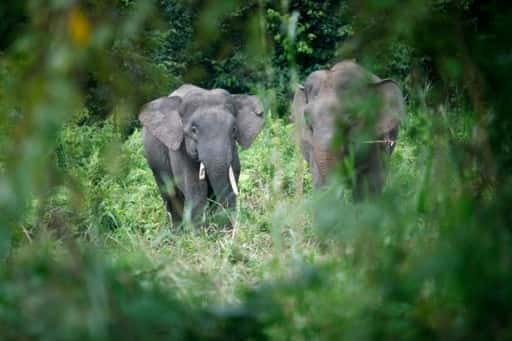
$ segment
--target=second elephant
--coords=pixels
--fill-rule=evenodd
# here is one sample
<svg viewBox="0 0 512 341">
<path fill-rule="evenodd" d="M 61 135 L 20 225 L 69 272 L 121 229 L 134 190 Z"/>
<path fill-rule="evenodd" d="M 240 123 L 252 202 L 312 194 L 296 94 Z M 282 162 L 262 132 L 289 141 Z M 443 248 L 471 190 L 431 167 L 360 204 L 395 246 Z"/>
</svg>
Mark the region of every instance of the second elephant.
<svg viewBox="0 0 512 341">
<path fill-rule="evenodd" d="M 381 193 L 385 178 L 385 158 L 392 153 L 398 136 L 400 121 L 406 113 L 402 92 L 394 81 L 387 79 L 383 80 L 367 71 L 353 61 L 348 60 L 337 63 L 331 69 L 315 71 L 308 76 L 303 85 L 297 88 L 292 105 L 292 116 L 299 130 L 301 150 L 310 167 L 315 188 L 322 186 L 339 161 L 346 161 L 349 155 L 353 161 L 354 179 L 353 195 L 355 199 L 360 199 L 366 195 Z"/>
</svg>

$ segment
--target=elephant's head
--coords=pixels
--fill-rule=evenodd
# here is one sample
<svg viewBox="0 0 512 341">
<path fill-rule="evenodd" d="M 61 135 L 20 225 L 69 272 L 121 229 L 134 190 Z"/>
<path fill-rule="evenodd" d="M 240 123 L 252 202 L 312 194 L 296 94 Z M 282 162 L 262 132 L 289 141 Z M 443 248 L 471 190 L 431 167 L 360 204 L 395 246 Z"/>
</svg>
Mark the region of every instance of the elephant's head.
<svg viewBox="0 0 512 341">
<path fill-rule="evenodd" d="M 329 70 L 322 70 L 314 72 L 307 78 L 303 86 L 299 87 L 296 92 L 293 105 L 293 112 L 294 118 L 301 127 L 301 135 L 303 139 L 303 146 L 306 150 L 305 155 L 313 169 L 315 186 L 324 184 L 329 171 L 334 167 L 335 163 L 347 155 L 349 148 L 357 147 L 363 149 L 382 148 L 391 152 L 394 143 L 368 144 L 368 142 L 383 141 L 394 141 L 397 136 L 400 117 L 404 111 L 402 94 L 395 82 L 388 80 L 382 80 L 368 72 L 352 61 L 346 61 L 337 64 Z"/>
<path fill-rule="evenodd" d="M 183 86 L 168 97 L 160 98 L 146 105 L 138 117 L 146 128 L 172 151 L 180 151 L 180 155 L 186 154 L 187 161 L 195 171 L 200 183 L 207 182 L 214 193 L 217 201 L 229 207 L 235 206 L 235 197 L 238 193 L 236 178 L 240 168 L 237 150 L 235 141 L 245 148 L 249 147 L 263 126 L 263 108 L 257 96 L 239 95 L 232 95 L 223 89 L 205 90 L 190 86 Z"/>
</svg>

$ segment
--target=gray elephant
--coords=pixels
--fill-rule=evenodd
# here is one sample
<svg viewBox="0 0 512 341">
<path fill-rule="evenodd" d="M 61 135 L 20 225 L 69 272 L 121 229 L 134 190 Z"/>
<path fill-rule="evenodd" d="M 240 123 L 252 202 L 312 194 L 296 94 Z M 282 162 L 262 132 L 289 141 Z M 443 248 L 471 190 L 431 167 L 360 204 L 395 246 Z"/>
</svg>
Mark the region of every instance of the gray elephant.
<svg viewBox="0 0 512 341">
<path fill-rule="evenodd" d="M 263 110 L 262 105 L 256 96 L 242 95 L 233 95 L 222 89 L 207 90 L 191 85 L 183 85 L 167 97 L 159 98 L 145 105 L 138 116 L 143 126 L 143 139 L 146 158 L 154 176 L 167 211 L 172 217 L 173 224 L 179 224 L 184 216 L 185 208 L 190 209 L 192 219 L 197 219 L 203 211 L 208 199 L 212 199 L 225 208 L 232 208 L 236 206 L 237 185 L 240 172 L 240 162 L 235 141 L 245 148 L 249 147 L 263 126 Z"/>
<path fill-rule="evenodd" d="M 302 152 L 309 165 L 316 189 L 326 183 L 327 177 L 338 164 L 351 166 L 343 169 L 352 169 L 354 199 L 358 200 L 366 196 L 381 193 L 384 184 L 386 156 L 392 154 L 398 135 L 400 122 L 405 114 L 404 100 L 400 89 L 394 81 L 387 79 L 381 79 L 367 71 L 353 61 L 348 60 L 337 63 L 331 69 L 315 71 L 308 76 L 303 85 L 297 88 L 292 105 L 292 116 L 297 126 Z"/>
</svg>

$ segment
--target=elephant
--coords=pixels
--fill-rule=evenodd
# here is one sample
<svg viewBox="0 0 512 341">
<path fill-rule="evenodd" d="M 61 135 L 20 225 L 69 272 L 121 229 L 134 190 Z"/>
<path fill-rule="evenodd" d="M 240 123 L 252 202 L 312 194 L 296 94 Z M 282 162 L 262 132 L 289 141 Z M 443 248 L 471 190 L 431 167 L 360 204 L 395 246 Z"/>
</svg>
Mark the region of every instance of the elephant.
<svg viewBox="0 0 512 341">
<path fill-rule="evenodd" d="M 405 115 L 405 107 L 403 95 L 397 83 L 390 79 L 381 79 L 368 71 L 351 59 L 339 62 L 329 69 L 314 71 L 308 76 L 303 84 L 298 86 L 295 92 L 292 105 L 292 119 L 296 125 L 301 151 L 309 166 L 312 177 L 314 188 L 323 187 L 336 167 L 342 167 L 350 175 L 354 200 L 358 201 L 381 193 L 385 182 L 386 172 L 386 159 L 394 150 L 398 136 L 400 123 Z"/>
<path fill-rule="evenodd" d="M 240 164 L 237 143 L 244 148 L 248 148 L 263 127 L 263 107 L 257 96 L 238 94 L 231 94 L 223 89 L 208 90 L 186 83 L 167 96 L 156 99 L 143 106 L 138 117 L 143 126 L 142 133 L 145 155 L 147 161 L 152 172 L 172 224 L 180 224 L 188 213 L 194 223 L 202 214 L 209 199 L 216 201 L 222 208 L 231 209 L 236 208 L 236 197 L 238 193 L 238 181 L 240 173 Z"/>
</svg>

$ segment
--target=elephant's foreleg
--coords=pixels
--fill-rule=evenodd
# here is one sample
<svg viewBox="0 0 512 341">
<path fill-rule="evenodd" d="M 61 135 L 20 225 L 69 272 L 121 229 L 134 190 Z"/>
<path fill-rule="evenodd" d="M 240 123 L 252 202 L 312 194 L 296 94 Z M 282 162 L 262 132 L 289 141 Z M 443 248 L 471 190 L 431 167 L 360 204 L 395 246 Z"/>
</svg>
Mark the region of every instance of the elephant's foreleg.
<svg viewBox="0 0 512 341">
<path fill-rule="evenodd" d="M 177 226 L 181 223 L 183 215 L 183 208 L 184 200 L 183 196 L 174 186 L 172 182 L 172 175 L 170 172 L 160 171 L 152 169 L 153 174 L 156 182 L 167 213 L 171 215 L 172 219 L 173 226 Z"/>
<path fill-rule="evenodd" d="M 180 193 L 176 193 L 173 195 L 167 195 L 164 200 L 166 206 L 167 212 L 169 212 L 172 218 L 172 223 L 174 227 L 179 226 L 182 222 L 183 218 L 184 204 L 184 196 Z"/>
</svg>

